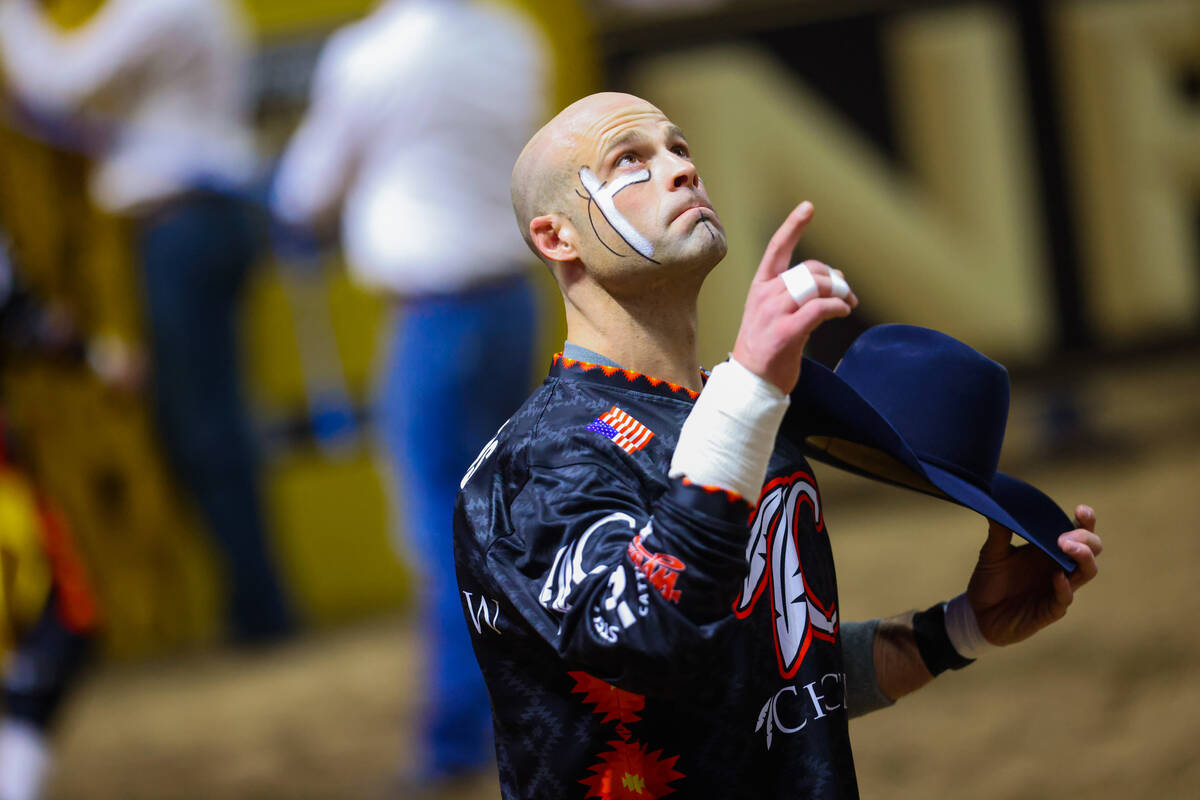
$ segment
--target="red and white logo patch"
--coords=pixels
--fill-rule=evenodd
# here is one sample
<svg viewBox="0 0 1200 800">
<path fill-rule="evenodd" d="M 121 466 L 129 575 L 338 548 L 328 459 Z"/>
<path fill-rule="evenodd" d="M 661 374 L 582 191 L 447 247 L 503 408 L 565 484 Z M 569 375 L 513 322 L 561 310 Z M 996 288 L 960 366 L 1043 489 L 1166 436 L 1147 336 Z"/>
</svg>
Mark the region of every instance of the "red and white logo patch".
<svg viewBox="0 0 1200 800">
<path fill-rule="evenodd" d="M 816 596 L 805 580 L 799 554 L 798 536 L 800 514 L 810 515 L 817 532 L 823 531 L 820 498 L 810 475 L 798 471 L 791 477 L 774 479 L 764 487 L 753 521 L 746 554 L 750 570 L 734 606 L 734 612 L 740 618 L 746 618 L 753 610 L 761 594 L 770 587 L 776 651 L 780 673 L 785 679 L 795 676 L 814 637 L 835 643 L 838 629 L 838 614 L 836 609 L 825 604 Z"/>
</svg>

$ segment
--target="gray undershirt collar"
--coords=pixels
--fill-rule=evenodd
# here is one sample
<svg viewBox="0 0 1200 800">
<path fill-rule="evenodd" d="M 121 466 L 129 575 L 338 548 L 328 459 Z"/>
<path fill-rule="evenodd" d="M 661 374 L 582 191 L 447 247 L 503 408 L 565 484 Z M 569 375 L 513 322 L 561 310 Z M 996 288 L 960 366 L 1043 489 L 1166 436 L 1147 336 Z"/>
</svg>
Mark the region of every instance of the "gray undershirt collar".
<svg viewBox="0 0 1200 800">
<path fill-rule="evenodd" d="M 621 365 L 602 355 L 593 351 L 567 341 L 564 344 L 563 351 L 563 357 L 571 359 L 620 369 Z"/>
</svg>

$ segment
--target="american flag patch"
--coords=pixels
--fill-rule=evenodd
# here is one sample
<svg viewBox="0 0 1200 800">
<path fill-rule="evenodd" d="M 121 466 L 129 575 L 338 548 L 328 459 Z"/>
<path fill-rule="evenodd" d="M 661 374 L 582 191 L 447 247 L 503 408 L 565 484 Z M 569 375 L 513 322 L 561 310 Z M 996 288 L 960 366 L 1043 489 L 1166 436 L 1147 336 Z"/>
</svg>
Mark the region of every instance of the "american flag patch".
<svg viewBox="0 0 1200 800">
<path fill-rule="evenodd" d="M 634 418 L 614 405 L 610 411 L 595 419 L 587 426 L 586 430 L 598 433 L 610 439 L 627 453 L 631 454 L 643 448 L 653 438 L 654 433 Z"/>
</svg>

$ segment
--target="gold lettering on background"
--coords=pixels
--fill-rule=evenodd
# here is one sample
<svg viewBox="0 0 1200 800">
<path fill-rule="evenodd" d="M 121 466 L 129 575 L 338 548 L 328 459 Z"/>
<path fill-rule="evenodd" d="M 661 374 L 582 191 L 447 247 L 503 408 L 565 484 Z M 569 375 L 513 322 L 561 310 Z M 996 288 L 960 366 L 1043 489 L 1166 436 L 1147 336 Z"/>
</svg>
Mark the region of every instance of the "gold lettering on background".
<svg viewBox="0 0 1200 800">
<path fill-rule="evenodd" d="M 1200 314 L 1200 263 L 1195 230 L 1195 210 L 1200 200 L 1200 106 L 1174 90 L 1173 78 L 1187 66 L 1200 67 L 1200 4 L 1190 0 L 1147 0 L 1143 2 L 1098 3 L 1090 0 L 1059 5 L 1054 12 L 1056 43 L 1068 124 L 1067 154 L 1080 221 L 1084 287 L 1090 318 L 1096 332 L 1110 342 L 1137 340 L 1194 329 Z"/>
<path fill-rule="evenodd" d="M 897 168 L 823 100 L 759 49 L 748 46 L 713 47 L 650 59 L 634 76 L 634 90 L 654 99 L 686 131 L 729 234 L 728 261 L 710 278 L 700 304 L 705 323 L 700 355 L 708 362 L 722 359 L 735 334 L 742 307 L 728 298 L 742 297 L 768 236 L 799 199 L 812 199 L 818 216 L 806 237 L 805 251 L 843 268 L 874 319 L 914 323 L 941 329 L 996 357 L 1038 358 L 1051 345 L 1053 300 L 1033 182 L 1028 129 L 1014 27 L 999 11 L 973 8 L 914 13 L 897 22 L 888 33 L 888 70 L 894 81 L 898 128 L 909 166 Z"/>
</svg>

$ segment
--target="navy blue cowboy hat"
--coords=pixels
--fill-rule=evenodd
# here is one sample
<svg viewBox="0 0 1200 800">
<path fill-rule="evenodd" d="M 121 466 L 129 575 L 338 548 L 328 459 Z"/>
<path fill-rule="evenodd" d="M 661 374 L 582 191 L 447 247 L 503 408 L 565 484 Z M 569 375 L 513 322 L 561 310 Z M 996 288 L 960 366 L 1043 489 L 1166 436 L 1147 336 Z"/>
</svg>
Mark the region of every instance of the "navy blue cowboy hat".
<svg viewBox="0 0 1200 800">
<path fill-rule="evenodd" d="M 1052 499 L 1031 485 L 996 471 L 1010 406 L 1008 370 L 967 345 L 938 331 L 909 325 L 889 324 L 871 327 L 855 340 L 834 370 L 806 357 L 782 427 L 786 436 L 802 443 L 811 457 L 849 471 L 953 501 L 994 520 L 1043 550 L 1069 573 L 1076 565 L 1057 545 L 1057 536 L 1076 527 Z"/>
</svg>

